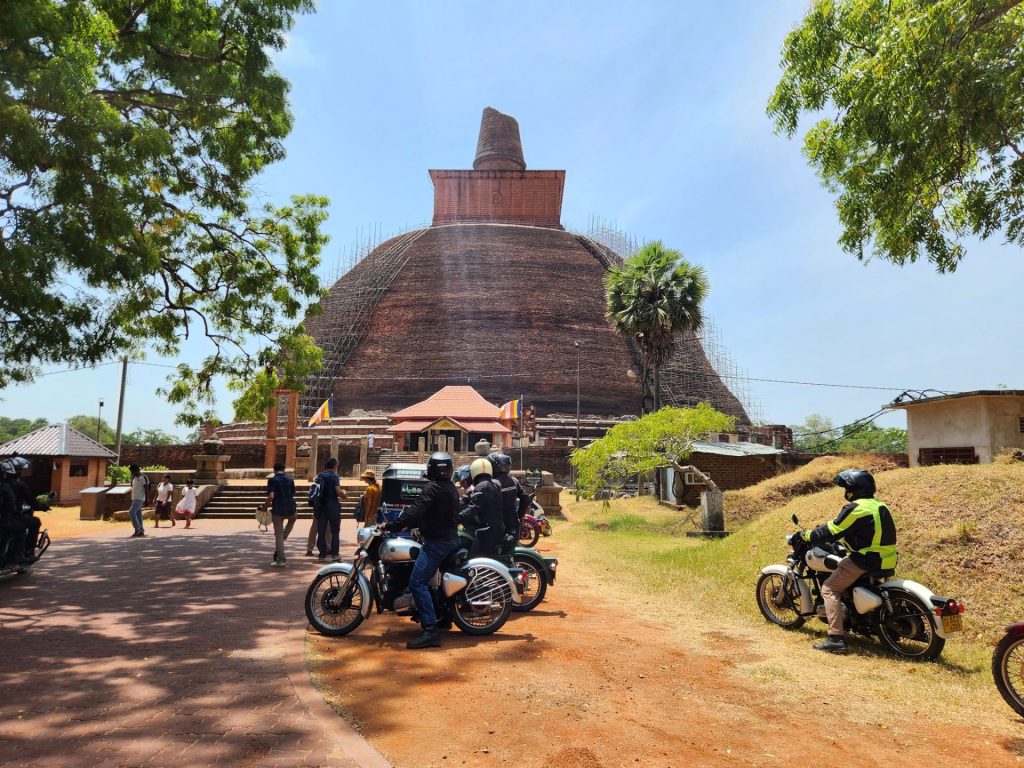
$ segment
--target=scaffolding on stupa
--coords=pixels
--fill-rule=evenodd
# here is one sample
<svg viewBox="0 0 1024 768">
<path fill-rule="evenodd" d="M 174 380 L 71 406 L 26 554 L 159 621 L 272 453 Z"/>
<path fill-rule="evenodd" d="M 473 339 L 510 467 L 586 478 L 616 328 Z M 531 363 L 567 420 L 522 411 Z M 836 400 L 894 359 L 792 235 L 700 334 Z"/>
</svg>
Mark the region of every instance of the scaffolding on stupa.
<svg viewBox="0 0 1024 768">
<path fill-rule="evenodd" d="M 762 423 L 762 405 L 752 398 L 746 371 L 739 368 L 729 355 L 722 342 L 720 332 L 712 318 L 705 316 L 703 327 L 698 333 L 683 336 L 668 363 L 662 368 L 661 381 L 663 401 L 680 407 L 691 407 L 703 402 L 718 402 L 722 395 L 723 384 L 739 402 L 752 424 Z M 620 263 L 640 250 L 646 243 L 621 230 L 614 224 L 596 216 L 591 216 L 588 221 L 588 228 L 584 236 L 614 253 Z M 704 355 L 714 373 L 692 362 L 697 355 Z"/>
<path fill-rule="evenodd" d="M 329 292 L 321 302 L 323 312 L 308 324 L 315 328 L 315 335 L 323 352 L 324 367 L 317 375 L 309 377 L 300 404 L 300 415 L 309 416 L 332 394 L 335 380 L 342 377 L 347 360 L 367 333 L 374 309 L 387 291 L 394 277 L 406 263 L 409 247 L 426 231 L 425 227 L 415 228 L 384 238 L 381 227 L 377 224 L 360 231 L 347 251 L 339 254 L 333 271 L 328 278 L 331 287 L 344 276 L 347 290 Z"/>
</svg>

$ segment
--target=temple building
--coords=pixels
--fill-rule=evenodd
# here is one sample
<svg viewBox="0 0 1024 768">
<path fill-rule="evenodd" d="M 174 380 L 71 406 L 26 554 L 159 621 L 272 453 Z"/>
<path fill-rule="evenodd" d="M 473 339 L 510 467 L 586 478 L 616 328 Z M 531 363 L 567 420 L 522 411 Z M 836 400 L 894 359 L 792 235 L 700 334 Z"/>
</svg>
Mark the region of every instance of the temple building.
<svg viewBox="0 0 1024 768">
<path fill-rule="evenodd" d="M 605 318 L 604 276 L 611 265 L 620 265 L 624 256 L 583 235 L 566 231 L 561 223 L 565 170 L 527 170 L 518 125 L 513 118 L 487 107 L 483 113 L 473 170 L 429 170 L 435 192 L 432 225 L 382 242 L 334 284 L 322 302 L 323 314 L 306 318 L 306 327 L 325 352 L 325 371 L 309 380 L 300 408 L 301 419 L 307 418 L 323 400 L 333 395 L 335 412 L 343 415 L 354 410 L 395 413 L 397 423 L 403 410 L 449 385 L 473 387 L 485 402 L 498 404 L 523 395 L 539 415 L 576 413 L 579 381 L 579 408 L 586 414 L 614 417 L 639 413 L 641 398 L 639 376 L 642 366 L 633 345 L 618 335 Z M 664 402 L 687 407 L 705 400 L 743 424 L 750 423 L 743 405 L 721 381 L 696 336 L 686 332 L 662 374 Z M 468 429 L 466 436 L 487 431 Z"/>
</svg>

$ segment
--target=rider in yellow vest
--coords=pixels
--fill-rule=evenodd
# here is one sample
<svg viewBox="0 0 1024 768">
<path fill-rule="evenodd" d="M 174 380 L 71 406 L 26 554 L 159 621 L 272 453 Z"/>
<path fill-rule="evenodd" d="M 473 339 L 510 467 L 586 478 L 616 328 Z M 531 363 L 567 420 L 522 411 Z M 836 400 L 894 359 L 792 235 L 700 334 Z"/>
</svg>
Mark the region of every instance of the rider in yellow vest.
<svg viewBox="0 0 1024 768">
<path fill-rule="evenodd" d="M 822 586 L 821 592 L 828 620 L 828 640 L 813 645 L 815 649 L 842 654 L 847 650 L 844 631 L 843 616 L 839 595 L 851 586 L 866 572 L 895 569 L 898 557 L 896 546 L 896 528 L 890 511 L 884 503 L 874 498 L 876 487 L 874 479 L 868 471 L 851 469 L 838 473 L 833 482 L 845 490 L 845 498 L 849 503 L 842 507 L 835 519 L 803 533 L 804 539 L 813 545 L 842 540 L 849 552 Z"/>
</svg>

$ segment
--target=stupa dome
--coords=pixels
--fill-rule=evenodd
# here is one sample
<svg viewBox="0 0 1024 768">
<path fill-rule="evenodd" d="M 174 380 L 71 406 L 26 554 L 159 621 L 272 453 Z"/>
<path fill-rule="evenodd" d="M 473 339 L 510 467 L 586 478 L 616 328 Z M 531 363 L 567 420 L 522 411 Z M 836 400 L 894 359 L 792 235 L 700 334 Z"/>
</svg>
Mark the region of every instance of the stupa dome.
<svg viewBox="0 0 1024 768">
<path fill-rule="evenodd" d="M 436 190 L 433 225 L 394 237 L 375 248 L 332 286 L 322 302 L 323 314 L 307 318 L 305 326 L 325 351 L 325 371 L 308 381 L 301 414 L 305 417 L 332 394 L 335 412 L 343 414 L 355 409 L 396 411 L 425 398 L 446 385 L 470 385 L 495 405 L 522 396 L 541 415 L 576 412 L 578 341 L 581 413 L 608 416 L 638 414 L 640 407 L 639 358 L 631 343 L 617 335 L 605 318 L 604 278 L 609 266 L 621 264 L 621 256 L 585 236 L 565 231 L 560 222 L 564 170 L 525 171 L 516 120 L 489 108 L 484 113 L 475 166 L 519 154 L 517 167 L 429 171 Z M 743 406 L 718 377 L 693 333 L 682 334 L 675 354 L 663 372 L 663 398 L 672 405 L 693 405 L 704 401 L 748 424 Z"/>
</svg>

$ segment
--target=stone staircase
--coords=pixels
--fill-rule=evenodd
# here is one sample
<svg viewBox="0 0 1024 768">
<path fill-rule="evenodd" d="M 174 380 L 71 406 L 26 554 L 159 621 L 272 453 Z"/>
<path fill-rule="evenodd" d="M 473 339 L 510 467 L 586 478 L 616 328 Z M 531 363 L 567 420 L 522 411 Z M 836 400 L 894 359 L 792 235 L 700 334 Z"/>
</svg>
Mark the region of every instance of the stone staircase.
<svg viewBox="0 0 1024 768">
<path fill-rule="evenodd" d="M 236 484 L 225 486 L 215 493 L 201 510 L 198 517 L 221 519 L 254 519 L 256 507 L 266 501 L 266 483 L 248 485 Z M 341 502 L 342 516 L 346 518 L 354 517 L 355 506 L 362 494 L 362 490 L 365 486 L 361 482 L 357 485 L 342 478 L 342 488 L 348 493 L 348 500 Z M 312 519 L 312 510 L 306 502 L 308 482 L 296 486 L 296 497 L 299 519 Z"/>
</svg>

